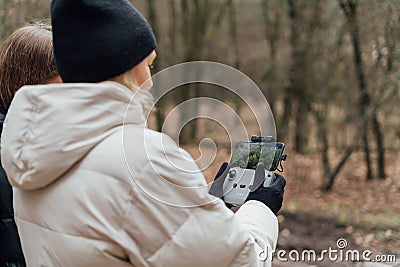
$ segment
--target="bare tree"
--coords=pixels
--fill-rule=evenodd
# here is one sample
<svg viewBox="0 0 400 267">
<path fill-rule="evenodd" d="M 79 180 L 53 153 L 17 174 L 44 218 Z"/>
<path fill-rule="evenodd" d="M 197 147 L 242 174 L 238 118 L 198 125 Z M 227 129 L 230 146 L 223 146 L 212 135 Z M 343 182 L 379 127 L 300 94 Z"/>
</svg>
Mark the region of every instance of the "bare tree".
<svg viewBox="0 0 400 267">
<path fill-rule="evenodd" d="M 289 72 L 289 81 L 285 91 L 284 102 L 284 110 L 281 125 L 281 127 L 287 127 L 292 117 L 294 117 L 294 148 L 296 152 L 305 154 L 309 140 L 310 120 L 309 122 L 310 106 L 313 97 L 313 93 L 310 89 L 308 77 L 309 77 L 309 66 L 313 61 L 310 57 L 310 51 L 314 41 L 313 39 L 316 29 L 316 25 L 320 24 L 320 0 L 314 1 L 288 0 L 288 14 L 290 21 L 290 27 L 291 35 L 290 39 L 291 53 L 291 61 Z M 306 7 L 312 7 L 310 15 L 305 13 Z"/>
<path fill-rule="evenodd" d="M 161 37 L 160 39 L 161 34 L 159 34 L 158 29 L 159 29 L 158 25 L 156 7 L 157 5 L 156 0 L 148 0 L 147 2 L 148 16 L 149 22 L 153 27 L 152 26 L 153 30 L 159 44 L 161 41 Z M 163 125 L 164 119 L 164 108 L 163 101 L 159 100 L 156 107 L 155 112 L 156 118 L 157 130 L 161 131 Z M 155 60 L 153 63 L 153 71 L 156 73 L 160 70 L 159 65 L 159 60 Z M 154 89 L 157 90 L 157 88 Z"/>
<path fill-rule="evenodd" d="M 275 8 L 273 13 L 271 12 L 272 8 L 272 4 L 270 0 L 262 0 L 261 3 L 262 13 L 265 26 L 265 36 L 269 46 L 269 60 L 265 73 L 263 77 L 263 82 L 268 83 L 266 87 L 268 92 L 264 92 L 268 95 L 269 104 L 272 112 L 275 114 L 275 105 L 277 100 L 278 94 L 277 84 L 278 76 L 277 67 L 278 43 L 281 33 L 281 13 L 279 8 Z"/>
<path fill-rule="evenodd" d="M 1 4 L 0 5 L 1 18 L 0 19 L 1 26 L 0 31 L 0 39 L 3 40 L 9 34 L 8 21 L 8 15 L 11 3 L 11 0 L 3 0 Z"/>
<path fill-rule="evenodd" d="M 371 104 L 371 97 L 367 85 L 363 63 L 361 56 L 361 51 L 359 39 L 359 28 L 357 20 L 357 0 L 338 0 L 340 6 L 346 18 L 352 42 L 354 54 L 354 61 L 356 74 L 360 95 L 359 106 L 359 110 L 363 123 L 361 130 L 361 134 L 363 145 L 365 161 L 367 168 L 367 179 L 372 179 L 373 175 L 371 163 L 369 144 L 368 129 L 371 122 L 373 127 L 373 132 L 375 136 L 378 149 L 378 157 L 379 175 L 383 180 L 386 176 L 384 170 L 384 154 L 383 135 L 379 121 L 375 110 L 373 110 L 371 115 L 366 113 L 368 108 Z"/>
<path fill-rule="evenodd" d="M 211 39 L 219 27 L 224 16 L 229 8 L 230 0 L 221 1 L 207 0 L 192 0 L 194 1 L 181 0 L 181 13 L 182 39 L 184 43 L 184 47 L 183 51 L 184 56 L 183 60 L 186 61 L 201 60 L 204 54 L 204 47 Z M 184 127 L 180 134 L 180 143 L 187 143 L 192 142 L 196 139 L 196 135 L 198 131 L 196 121 L 192 121 L 190 127 Z M 187 105 L 187 107 L 181 115 L 181 125 L 191 119 L 196 118 L 198 108 L 196 100 Z M 197 98 L 199 94 L 198 92 L 199 84 L 188 84 L 182 92 L 181 99 L 182 101 Z"/>
</svg>

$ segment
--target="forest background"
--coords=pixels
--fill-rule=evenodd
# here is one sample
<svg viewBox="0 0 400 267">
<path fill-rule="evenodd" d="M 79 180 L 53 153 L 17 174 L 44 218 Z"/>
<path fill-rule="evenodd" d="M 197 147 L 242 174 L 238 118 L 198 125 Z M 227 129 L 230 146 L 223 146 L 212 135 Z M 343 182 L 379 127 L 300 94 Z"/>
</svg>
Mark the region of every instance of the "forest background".
<svg viewBox="0 0 400 267">
<path fill-rule="evenodd" d="M 400 1 L 395 0 L 134 0 L 133 4 L 143 13 L 153 27 L 158 40 L 155 72 L 178 63 L 199 60 L 215 61 L 232 66 L 249 76 L 263 92 L 274 115 L 278 140 L 285 143 L 288 160 L 284 164 L 287 186 L 283 209 L 278 218 L 281 222 L 278 249 L 313 249 L 320 251 L 334 245 L 338 238 L 346 238 L 352 248 L 363 249 L 368 248 L 380 253 L 400 254 L 400 89 Z M 244 103 L 224 89 L 204 84 L 196 84 L 177 88 L 158 102 L 156 111 L 150 122 L 150 127 L 160 130 L 169 111 L 175 106 L 188 99 L 205 96 L 219 99 L 229 105 L 245 120 L 251 120 Z M 218 149 L 215 160 L 204 172 L 208 181 L 212 181 L 221 163 L 229 160 L 231 153 L 227 145 L 228 140 L 219 125 L 200 118 L 187 124 L 180 134 L 180 144 L 196 158 L 200 155 L 198 147 L 200 141 L 207 137 L 215 140 Z M 15 29 L 29 22 L 47 20 L 49 16 L 49 0 L 0 0 L 0 42 Z"/>
</svg>

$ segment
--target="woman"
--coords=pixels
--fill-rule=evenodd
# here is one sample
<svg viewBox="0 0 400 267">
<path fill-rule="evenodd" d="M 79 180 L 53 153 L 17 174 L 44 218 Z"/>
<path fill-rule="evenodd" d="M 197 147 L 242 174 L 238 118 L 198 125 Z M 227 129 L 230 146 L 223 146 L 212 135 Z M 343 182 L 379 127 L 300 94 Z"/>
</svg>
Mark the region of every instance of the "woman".
<svg viewBox="0 0 400 267">
<path fill-rule="evenodd" d="M 156 42 L 151 28 L 139 12 L 127 0 L 53 0 L 51 6 L 54 48 L 57 67 L 65 84 L 24 87 L 17 93 L 8 113 L 2 139 L 3 146 L 1 151 L 4 167 L 14 188 L 15 217 L 22 240 L 22 246 L 29 266 L 115 266 L 269 266 L 271 261 L 266 258 L 276 246 L 278 231 L 277 218 L 269 206 L 273 203 L 282 203 L 284 181 L 267 198 L 258 192 L 234 214 L 221 200 L 209 194 L 206 180 L 191 157 L 166 136 L 146 128 L 145 109 L 151 85 L 150 67 L 156 56 L 155 52 Z"/>
<path fill-rule="evenodd" d="M 50 82 L 54 82 L 60 79 L 55 66 L 52 44 L 52 37 L 51 26 L 44 24 L 36 24 L 17 29 L 0 47 L 0 132 L 3 127 L 4 117 L 17 90 L 24 85 L 45 84 Z M 5 172 L 1 166 L 0 174 L 0 266 L 25 266 L 25 263 L 17 230 L 13 216 L 12 195 L 12 188 L 8 181 Z"/>
</svg>

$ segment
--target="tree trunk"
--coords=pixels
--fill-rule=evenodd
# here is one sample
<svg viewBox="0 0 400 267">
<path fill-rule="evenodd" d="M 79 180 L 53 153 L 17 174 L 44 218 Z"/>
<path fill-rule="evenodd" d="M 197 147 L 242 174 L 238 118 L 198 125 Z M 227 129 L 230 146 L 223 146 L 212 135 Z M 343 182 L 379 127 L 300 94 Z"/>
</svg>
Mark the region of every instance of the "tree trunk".
<svg viewBox="0 0 400 267">
<path fill-rule="evenodd" d="M 334 181 L 336 177 L 342 168 L 350 157 L 353 152 L 355 151 L 356 147 L 357 146 L 350 146 L 346 151 L 338 164 L 331 174 L 329 178 L 328 182 L 323 188 L 324 191 L 331 191 L 333 187 Z"/>
<path fill-rule="evenodd" d="M 359 111 L 363 122 L 363 126 L 361 127 L 362 135 L 362 140 L 364 152 L 364 157 L 367 170 L 366 179 L 372 179 L 373 175 L 371 165 L 370 153 L 368 135 L 369 117 L 366 113 L 371 103 L 371 99 L 368 90 L 364 72 L 363 64 L 361 56 L 361 51 L 359 41 L 359 29 L 357 21 L 357 5 L 355 0 L 347 0 L 346 4 L 342 0 L 338 0 L 341 8 L 346 17 L 352 42 L 354 54 L 354 60 L 356 75 L 357 80 L 360 93 L 359 107 Z"/>
<path fill-rule="evenodd" d="M 294 140 L 294 148 L 297 153 L 305 153 L 308 144 L 309 130 L 309 113 L 308 104 L 309 102 L 305 79 L 307 75 L 307 50 L 309 47 L 305 46 L 300 37 L 301 27 L 300 29 L 301 20 L 298 11 L 300 10 L 295 3 L 299 3 L 298 1 L 288 0 L 289 8 L 289 13 L 291 32 L 290 42 L 292 51 L 292 61 L 289 73 L 289 85 L 287 88 L 285 98 L 285 107 L 283 117 L 283 127 L 287 128 L 292 112 L 295 111 Z M 294 106 L 296 110 L 292 110 Z"/>
<path fill-rule="evenodd" d="M 177 14 L 176 9 L 176 0 L 170 0 L 171 23 L 170 26 L 169 31 L 170 45 L 169 56 L 170 54 L 169 62 L 173 64 L 175 64 L 176 60 L 176 39 L 177 23 L 176 18 Z"/>
<path fill-rule="evenodd" d="M 157 24 L 156 4 L 155 3 L 156 0 L 147 0 L 148 16 L 150 25 L 152 25 L 153 29 L 153 31 L 158 41 L 159 42 L 160 42 L 160 38 L 157 29 L 158 29 Z M 164 111 L 164 107 L 163 102 L 159 100 L 157 103 L 155 112 L 157 129 L 157 130 L 161 132 L 164 121 L 164 117 L 163 113 Z M 155 60 L 153 63 L 153 70 L 156 74 L 159 70 L 159 60 Z"/>
<path fill-rule="evenodd" d="M 229 19 L 230 37 L 233 48 L 234 54 L 234 68 L 239 69 L 240 69 L 239 52 L 238 42 L 237 33 L 236 13 L 236 8 L 234 0 L 229 0 Z"/>
<path fill-rule="evenodd" d="M 318 137 L 320 145 L 320 150 L 322 161 L 323 177 L 326 178 L 330 173 L 331 168 L 330 167 L 328 150 L 329 152 L 328 130 L 327 119 L 327 110 L 326 106 L 324 106 L 322 111 L 315 110 L 314 113 L 315 118 L 317 123 L 318 131 Z"/>
<path fill-rule="evenodd" d="M 298 35 L 296 27 L 296 18 L 297 14 L 293 0 L 288 0 L 289 10 L 290 25 L 291 31 L 290 42 L 292 49 L 292 61 L 293 61 L 289 70 L 289 84 L 285 87 L 284 96 L 284 110 L 282 115 L 281 124 L 278 128 L 284 128 L 288 129 L 289 124 L 293 109 L 293 99 L 292 99 L 294 83 L 294 77 L 296 69 L 294 60 L 295 56 L 295 47 L 298 40 Z M 289 131 L 285 131 L 281 133 L 282 140 L 286 140 Z"/>
<path fill-rule="evenodd" d="M 194 1 L 181 0 L 182 16 L 182 30 L 184 45 L 184 61 L 202 60 L 205 44 L 209 41 L 217 30 L 228 7 L 229 0 L 223 2 L 212 0 L 192 0 Z M 189 127 L 184 127 L 180 134 L 180 142 L 187 143 L 195 141 L 197 136 L 198 128 L 197 118 L 198 110 L 198 105 L 197 101 L 192 101 L 191 103 L 186 105 L 186 107 L 181 114 L 181 126 L 189 119 L 194 120 Z M 181 95 L 183 101 L 196 98 L 199 96 L 199 83 L 194 83 L 184 87 Z"/>
<path fill-rule="evenodd" d="M 262 4 L 263 17 L 265 26 L 265 36 L 267 41 L 269 45 L 269 59 L 270 57 L 269 66 L 265 67 L 267 69 L 263 77 L 263 82 L 265 82 L 265 86 L 266 90 L 265 94 L 268 100 L 269 105 L 271 110 L 274 115 L 275 113 L 275 106 L 277 99 L 277 94 L 278 88 L 276 88 L 277 80 L 277 71 L 276 73 L 277 65 L 277 43 L 279 38 L 280 24 L 280 13 L 274 15 L 276 16 L 271 17 L 270 9 L 271 9 L 269 0 L 262 0 L 261 4 Z"/>
<path fill-rule="evenodd" d="M 0 41 L 3 41 L 6 37 L 8 34 L 8 13 L 10 6 L 10 0 L 3 0 L 3 2 L 0 6 L 2 10 L 1 24 Z"/>
<path fill-rule="evenodd" d="M 233 65 L 235 69 L 240 70 L 239 50 L 237 33 L 236 8 L 235 0 L 229 0 L 228 4 L 229 6 L 229 22 L 230 38 L 233 50 L 233 56 L 234 58 Z M 240 114 L 242 107 L 242 103 L 239 97 L 235 95 L 232 96 L 233 106 L 236 114 Z"/>
<path fill-rule="evenodd" d="M 378 173 L 378 177 L 381 179 L 386 179 L 385 166 L 385 150 L 384 146 L 383 135 L 380 124 L 377 117 L 376 110 L 372 115 L 372 124 L 375 137 L 376 141 L 378 154 L 377 161 Z"/>
<path fill-rule="evenodd" d="M 200 20 L 199 17 L 200 16 L 199 3 L 197 0 L 193 2 L 193 8 L 195 8 L 194 14 L 192 14 L 187 0 L 181 0 L 182 16 L 182 30 L 184 45 L 184 61 L 188 61 L 199 60 L 202 45 L 199 40 L 201 33 L 196 31 L 197 25 Z M 193 121 L 190 125 L 183 127 L 179 135 L 179 140 L 180 144 L 192 143 L 196 140 L 197 126 L 197 122 Z M 180 126 L 184 125 L 190 120 L 197 118 L 197 106 L 194 102 L 190 102 L 190 104 L 186 104 L 180 115 Z M 197 84 L 193 84 L 184 85 L 182 89 L 181 100 L 182 102 L 188 100 L 198 97 L 198 91 Z"/>
</svg>

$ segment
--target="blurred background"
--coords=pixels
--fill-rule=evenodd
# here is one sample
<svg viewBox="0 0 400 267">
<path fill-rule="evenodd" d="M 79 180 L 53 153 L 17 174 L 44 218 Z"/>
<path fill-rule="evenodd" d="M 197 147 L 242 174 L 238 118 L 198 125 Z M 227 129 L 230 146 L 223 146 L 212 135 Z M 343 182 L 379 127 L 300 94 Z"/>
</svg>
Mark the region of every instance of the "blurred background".
<svg viewBox="0 0 400 267">
<path fill-rule="evenodd" d="M 313 249 L 320 251 L 336 244 L 338 238 L 346 238 L 350 247 L 360 249 L 368 248 L 375 252 L 400 255 L 400 89 L 400 0 L 145 0 L 134 0 L 133 4 L 143 13 L 153 27 L 158 40 L 157 56 L 154 73 L 174 64 L 196 60 L 216 61 L 236 68 L 250 77 L 263 92 L 275 117 L 278 140 L 285 143 L 288 160 L 284 164 L 284 174 L 288 181 L 283 210 L 278 217 L 281 223 L 278 249 Z M 195 84 L 178 88 L 161 99 L 149 124 L 151 128 L 161 129 L 165 118 L 173 107 L 187 99 L 206 96 L 218 99 L 228 104 L 245 120 L 252 121 L 253 117 L 246 114 L 250 111 L 241 100 L 227 90 L 209 85 Z M 180 135 L 180 145 L 189 151 L 195 159 L 199 157 L 198 143 L 205 138 L 216 140 L 217 150 L 215 161 L 203 171 L 208 181 L 212 181 L 221 163 L 229 160 L 231 152 L 223 129 L 214 122 L 198 119 L 186 124 Z M 29 22 L 48 20 L 50 0 L 0 0 L 0 42 L 15 29 Z"/>
</svg>

